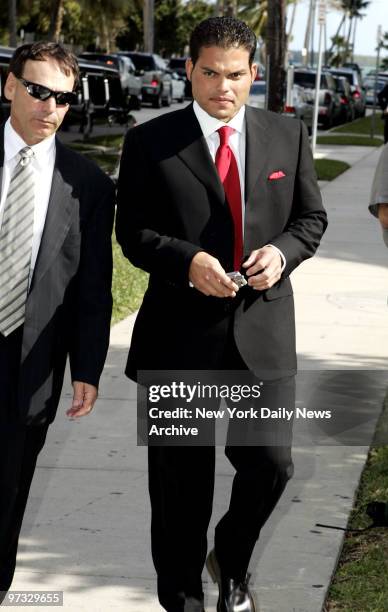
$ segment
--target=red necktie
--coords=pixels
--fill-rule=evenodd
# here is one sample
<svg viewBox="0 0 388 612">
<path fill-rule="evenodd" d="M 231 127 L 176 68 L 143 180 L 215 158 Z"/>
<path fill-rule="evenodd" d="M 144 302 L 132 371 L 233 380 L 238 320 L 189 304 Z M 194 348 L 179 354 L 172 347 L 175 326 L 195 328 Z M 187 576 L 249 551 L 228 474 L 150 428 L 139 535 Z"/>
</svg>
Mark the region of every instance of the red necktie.
<svg viewBox="0 0 388 612">
<path fill-rule="evenodd" d="M 230 135 L 235 131 L 232 127 L 224 126 L 217 130 L 220 137 L 220 144 L 216 153 L 215 162 L 220 179 L 224 187 L 225 194 L 230 208 L 234 224 L 234 270 L 240 270 L 243 254 L 242 215 L 242 207 L 240 183 L 237 163 L 234 155 L 228 143 Z"/>
</svg>

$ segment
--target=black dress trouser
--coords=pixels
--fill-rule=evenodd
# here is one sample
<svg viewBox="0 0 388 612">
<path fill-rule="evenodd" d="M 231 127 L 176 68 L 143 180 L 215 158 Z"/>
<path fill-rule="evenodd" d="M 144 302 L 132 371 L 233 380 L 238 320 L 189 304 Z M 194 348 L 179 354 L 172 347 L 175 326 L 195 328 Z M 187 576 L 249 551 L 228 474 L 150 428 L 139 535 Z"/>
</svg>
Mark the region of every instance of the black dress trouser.
<svg viewBox="0 0 388 612">
<path fill-rule="evenodd" d="M 158 596 L 162 607 L 169 612 L 183 612 L 186 597 L 195 597 L 199 600 L 203 595 L 201 576 L 207 553 L 207 532 L 212 512 L 215 465 L 215 446 L 149 446 L 149 487 L 152 514 L 151 529 L 152 555 L 158 578 Z M 236 471 L 234 478 L 229 508 L 217 525 L 215 531 L 215 550 L 223 575 L 240 581 L 245 577 L 250 559 L 261 529 L 276 505 L 293 473 L 293 465 L 291 455 L 291 424 L 279 432 L 278 442 L 265 446 L 246 446 L 226 445 L 225 454 Z M 248 370 L 236 347 L 231 331 L 222 365 L 225 370 Z M 288 405 L 294 402 L 294 378 L 283 381 L 282 394 L 286 393 Z"/>
<path fill-rule="evenodd" d="M 48 425 L 38 426 L 27 426 L 21 423 L 16 412 L 16 401 L 22 337 L 23 329 L 19 328 L 5 339 L 0 333 L 0 603 L 11 586 L 15 569 L 18 541 L 31 483 L 35 469 L 38 454 L 43 447 L 47 433 Z"/>
</svg>

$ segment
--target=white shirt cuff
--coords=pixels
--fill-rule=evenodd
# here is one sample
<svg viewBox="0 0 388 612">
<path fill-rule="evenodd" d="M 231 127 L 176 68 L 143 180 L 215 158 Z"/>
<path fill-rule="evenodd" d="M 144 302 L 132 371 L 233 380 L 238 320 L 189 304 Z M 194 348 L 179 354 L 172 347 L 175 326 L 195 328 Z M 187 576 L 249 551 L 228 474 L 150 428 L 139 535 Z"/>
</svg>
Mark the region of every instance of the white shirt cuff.
<svg viewBox="0 0 388 612">
<path fill-rule="evenodd" d="M 286 259 L 282 251 L 274 245 L 270 244 L 268 244 L 264 246 L 269 246 L 275 249 L 279 254 L 282 260 L 282 263 L 281 272 L 283 272 L 286 266 Z"/>
</svg>

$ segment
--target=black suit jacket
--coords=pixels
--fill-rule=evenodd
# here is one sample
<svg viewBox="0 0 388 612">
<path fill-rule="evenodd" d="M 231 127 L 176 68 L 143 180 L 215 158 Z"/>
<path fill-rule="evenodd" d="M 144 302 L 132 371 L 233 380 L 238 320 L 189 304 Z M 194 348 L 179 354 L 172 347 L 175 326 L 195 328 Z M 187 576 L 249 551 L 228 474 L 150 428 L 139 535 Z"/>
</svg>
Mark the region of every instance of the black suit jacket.
<svg viewBox="0 0 388 612">
<path fill-rule="evenodd" d="M 22 352 L 17 381 L 17 405 L 15 409 L 23 422 L 38 424 L 53 421 L 61 392 L 67 354 L 70 358 L 72 379 L 98 385 L 108 347 L 112 303 L 111 292 L 112 259 L 111 242 L 114 208 L 114 187 L 112 181 L 92 162 L 66 147 L 56 138 L 56 157 L 48 208 L 44 229 L 27 301 L 25 321 L 23 329 Z M 0 186 L 4 155 L 4 132 L 2 128 L 0 135 Z M 3 343 L 2 350 L 6 350 L 7 343 Z"/>
<path fill-rule="evenodd" d="M 301 122 L 246 106 L 246 154 L 244 255 L 271 242 L 285 254 L 287 264 L 280 281 L 268 291 L 260 292 L 244 287 L 233 300 L 208 297 L 189 287 L 188 271 L 193 256 L 202 249 L 218 258 L 226 271 L 233 270 L 233 223 L 224 191 L 191 104 L 185 109 L 167 114 L 134 128 L 126 135 L 119 178 L 116 234 L 124 253 L 132 263 L 150 273 L 149 285 L 135 324 L 126 373 L 135 380 L 137 370 L 217 369 L 224 345 L 231 314 L 234 313 L 234 334 L 241 356 L 252 370 L 268 378 L 295 372 L 296 363 L 293 298 L 289 275 L 302 261 L 314 254 L 326 226 L 326 218 L 316 180 L 306 127 Z M 281 169 L 286 177 L 269 181 L 269 175 Z"/>
</svg>

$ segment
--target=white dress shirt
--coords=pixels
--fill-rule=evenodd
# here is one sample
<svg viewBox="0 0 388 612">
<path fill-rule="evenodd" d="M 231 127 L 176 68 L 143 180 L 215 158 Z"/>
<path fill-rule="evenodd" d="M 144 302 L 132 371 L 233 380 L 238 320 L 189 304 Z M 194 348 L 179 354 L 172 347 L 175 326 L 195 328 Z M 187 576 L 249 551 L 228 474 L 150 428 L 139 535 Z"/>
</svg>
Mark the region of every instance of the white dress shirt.
<svg viewBox="0 0 388 612">
<path fill-rule="evenodd" d="M 229 136 L 229 145 L 233 152 L 237 163 L 240 181 L 241 199 L 242 219 L 243 237 L 244 239 L 245 205 L 245 172 L 246 150 L 246 130 L 245 105 L 243 105 L 235 116 L 227 123 L 209 115 L 195 100 L 193 106 L 193 110 L 196 116 L 209 149 L 211 157 L 215 162 L 216 153 L 220 143 L 220 138 L 217 131 L 220 127 L 227 126 L 236 130 Z M 282 272 L 285 267 L 286 263 L 284 255 L 276 246 L 268 244 L 280 254 L 282 261 Z"/>
<path fill-rule="evenodd" d="M 51 188 L 55 159 L 55 134 L 34 145 L 30 146 L 34 154 L 31 162 L 34 175 L 35 186 L 34 191 L 34 221 L 31 264 L 30 269 L 29 283 L 31 281 L 39 249 L 45 223 Z M 4 161 L 2 177 L 0 205 L 0 225 L 1 227 L 6 198 L 8 191 L 12 173 L 19 160 L 18 155 L 19 151 L 25 147 L 28 146 L 12 127 L 10 119 L 8 119 L 5 125 L 4 132 Z"/>
</svg>

